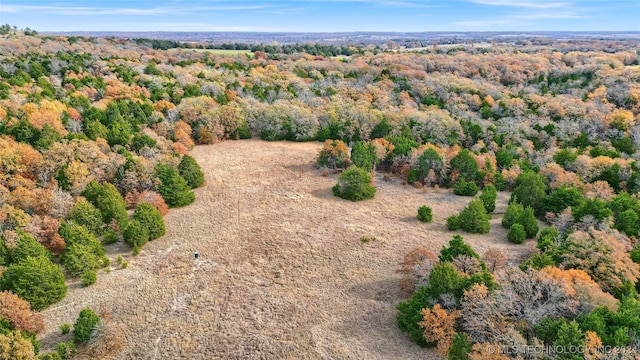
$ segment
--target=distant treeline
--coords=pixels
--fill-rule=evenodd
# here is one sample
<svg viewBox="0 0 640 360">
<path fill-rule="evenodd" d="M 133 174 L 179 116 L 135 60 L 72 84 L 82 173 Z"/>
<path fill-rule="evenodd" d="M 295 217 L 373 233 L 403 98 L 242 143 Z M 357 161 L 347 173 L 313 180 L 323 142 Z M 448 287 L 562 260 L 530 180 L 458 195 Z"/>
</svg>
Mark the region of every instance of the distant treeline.
<svg viewBox="0 0 640 360">
<path fill-rule="evenodd" d="M 303 52 L 313 55 L 332 56 L 338 56 L 340 55 L 349 56 L 357 52 L 362 51 L 358 47 L 352 46 L 317 44 L 311 44 L 307 43 L 301 44 L 273 45 L 257 44 L 235 43 L 207 44 L 198 44 L 172 40 L 150 39 L 138 38 L 140 39 L 134 39 L 136 43 L 150 45 L 155 49 L 165 50 L 176 48 L 218 49 L 227 50 L 248 50 L 252 52 L 260 51 L 271 54 L 289 54 Z"/>
</svg>

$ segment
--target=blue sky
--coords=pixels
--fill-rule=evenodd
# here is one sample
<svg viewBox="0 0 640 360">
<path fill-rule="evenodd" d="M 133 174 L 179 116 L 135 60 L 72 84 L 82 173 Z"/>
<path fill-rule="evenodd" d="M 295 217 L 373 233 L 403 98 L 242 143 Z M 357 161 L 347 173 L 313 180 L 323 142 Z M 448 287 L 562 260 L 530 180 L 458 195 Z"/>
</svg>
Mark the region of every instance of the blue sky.
<svg viewBox="0 0 640 360">
<path fill-rule="evenodd" d="M 41 31 L 179 31 L 337 32 L 344 31 L 390 31 L 411 32 L 434 31 L 538 31 L 553 30 L 578 31 L 640 31 L 640 0 L 307 0 L 289 1 L 281 0 L 261 1 L 239 0 L 148 0 L 136 1 L 114 0 L 109 1 L 51 0 L 0 0 L 0 23 L 32 28 Z"/>
</svg>

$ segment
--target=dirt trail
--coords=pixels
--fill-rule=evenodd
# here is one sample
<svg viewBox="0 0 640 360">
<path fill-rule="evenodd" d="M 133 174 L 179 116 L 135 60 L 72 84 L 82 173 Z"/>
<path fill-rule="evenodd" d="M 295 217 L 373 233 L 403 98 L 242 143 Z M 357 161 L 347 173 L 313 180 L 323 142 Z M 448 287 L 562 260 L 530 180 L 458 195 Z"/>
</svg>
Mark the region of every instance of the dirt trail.
<svg viewBox="0 0 640 360">
<path fill-rule="evenodd" d="M 385 183 L 380 175 L 375 179 L 378 190 L 375 200 L 354 203 L 335 198 L 331 191 L 337 176 L 322 177 L 312 164 L 320 145 L 316 143 L 267 142 L 249 140 L 224 142 L 220 144 L 194 148 L 193 154 L 205 172 L 207 184 L 196 191 L 197 199 L 193 205 L 172 211 L 166 216 L 167 234 L 145 246 L 138 257 L 130 257 L 126 244 L 116 244 L 108 249 L 113 264 L 109 273 L 100 273 L 96 284 L 88 288 L 73 285 L 65 299 L 44 312 L 48 329 L 42 337 L 46 346 L 69 338 L 59 335 L 58 325 L 72 323 L 83 306 L 109 311 L 122 334 L 123 348 L 115 358 L 122 359 L 311 359 L 318 358 L 387 359 L 422 359 L 437 358 L 432 351 L 423 349 L 412 343 L 395 325 L 395 306 L 401 299 L 394 271 L 405 253 L 420 244 L 436 252 L 452 238 L 444 225 L 446 217 L 461 210 L 470 198 L 453 196 L 448 192 L 402 186 L 398 179 Z M 500 247 L 514 260 L 526 247 L 509 244 L 498 219 L 493 219 L 491 233 L 483 236 L 464 234 L 465 239 L 479 254 L 492 247 Z M 433 208 L 434 224 L 421 224 L 415 218 L 416 208 L 427 203 Z M 130 266 L 122 270 L 114 261 L 120 254 Z M 498 211 L 506 205 L 506 195 L 500 193 Z M 367 244 L 359 240 L 364 236 L 377 238 Z M 200 260 L 194 261 L 193 250 L 199 251 Z"/>
</svg>

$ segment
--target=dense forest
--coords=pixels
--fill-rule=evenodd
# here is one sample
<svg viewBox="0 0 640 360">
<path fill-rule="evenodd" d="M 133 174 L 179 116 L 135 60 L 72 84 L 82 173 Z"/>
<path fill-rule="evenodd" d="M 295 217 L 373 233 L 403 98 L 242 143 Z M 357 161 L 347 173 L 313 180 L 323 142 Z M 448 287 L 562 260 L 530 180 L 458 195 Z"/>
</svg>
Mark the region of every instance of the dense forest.
<svg viewBox="0 0 640 360">
<path fill-rule="evenodd" d="M 196 198 L 192 190 L 204 184 L 202 172 L 188 151 L 196 145 L 257 137 L 270 141 L 325 141 L 317 160 L 319 167 L 343 171 L 334 194 L 355 201 L 376 196 L 368 174 L 383 171 L 414 186 L 445 187 L 471 200 L 463 212 L 446 220 L 448 229 L 486 234 L 498 191 L 512 191 L 510 204 L 502 216 L 510 242 L 535 244 L 522 264 L 507 264 L 499 250 L 479 255 L 457 234 L 439 254 L 417 247 L 399 265 L 408 299 L 398 305 L 398 326 L 418 343 L 453 359 L 556 358 L 601 358 L 615 354 L 631 354 L 640 337 L 640 247 L 637 243 L 640 214 L 640 70 L 637 43 L 622 41 L 547 41 L 539 43 L 438 46 L 404 52 L 368 47 L 328 47 L 304 44 L 260 49 L 236 43 L 224 49 L 255 50 L 251 53 L 221 54 L 203 49 L 182 49 L 169 42 L 37 35 L 6 29 L 0 40 L 0 359 L 67 358 L 75 352 L 75 343 L 60 343 L 56 352 L 39 354 L 37 335 L 44 325 L 38 313 L 65 297 L 70 279 L 89 287 L 109 263 L 104 247 L 123 240 L 136 255 L 147 242 L 165 234 L 163 218 L 169 208 L 189 205 Z M 72 332 L 77 346 L 91 340 L 100 318 L 89 309 L 80 314 Z M 432 214 L 427 204 L 417 212 L 420 219 L 429 222 Z"/>
</svg>

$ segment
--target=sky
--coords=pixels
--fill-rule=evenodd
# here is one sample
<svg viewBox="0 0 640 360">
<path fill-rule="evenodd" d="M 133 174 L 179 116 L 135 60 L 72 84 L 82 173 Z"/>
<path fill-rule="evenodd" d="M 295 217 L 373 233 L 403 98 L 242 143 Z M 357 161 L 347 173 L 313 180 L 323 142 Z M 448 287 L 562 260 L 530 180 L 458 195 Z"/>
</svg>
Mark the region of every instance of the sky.
<svg viewBox="0 0 640 360">
<path fill-rule="evenodd" d="M 137 1 L 115 0 L 106 1 L 84 0 L 0 0 L 0 23 L 24 28 L 29 27 L 40 32 L 85 31 L 175 31 L 198 32 L 210 31 L 283 32 L 337 32 L 370 31 L 390 32 L 469 31 L 640 31 L 640 0 L 300 0 L 294 1 L 278 0 L 262 1 L 240 0 L 147 0 Z"/>
</svg>

